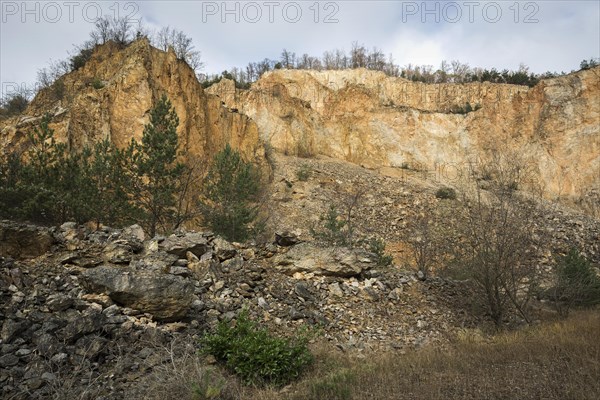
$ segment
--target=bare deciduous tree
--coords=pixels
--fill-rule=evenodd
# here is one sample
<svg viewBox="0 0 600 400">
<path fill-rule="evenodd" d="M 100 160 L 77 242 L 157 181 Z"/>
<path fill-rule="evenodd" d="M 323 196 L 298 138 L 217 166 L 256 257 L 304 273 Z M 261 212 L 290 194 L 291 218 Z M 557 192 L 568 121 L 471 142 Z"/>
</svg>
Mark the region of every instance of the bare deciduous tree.
<svg viewBox="0 0 600 400">
<path fill-rule="evenodd" d="M 530 321 L 528 306 L 540 279 L 533 258 L 540 240 L 535 233 L 536 219 L 539 214 L 540 203 L 531 197 L 517 192 L 518 187 L 530 179 L 526 160 L 515 153 L 495 151 L 489 161 L 478 165 L 465 175 L 469 177 L 462 188 L 463 198 L 456 202 L 455 214 L 458 220 L 456 236 L 457 240 L 452 247 L 453 263 L 459 266 L 474 283 L 480 297 L 496 326 L 500 327 L 512 309 L 526 321 Z"/>
<path fill-rule="evenodd" d="M 294 68 L 296 64 L 296 54 L 285 49 L 282 50 L 280 61 L 283 67 L 283 68 L 290 69 Z"/>
<path fill-rule="evenodd" d="M 409 221 L 405 236 L 405 240 L 410 247 L 414 261 L 419 272 L 420 279 L 425 280 L 429 275 L 431 268 L 438 262 L 443 250 L 445 237 L 438 227 L 439 219 L 437 215 L 433 209 L 425 209 L 420 212 L 413 218 Z"/>
<path fill-rule="evenodd" d="M 352 44 L 350 56 L 350 60 L 352 68 L 362 68 L 367 67 L 368 61 L 368 57 L 366 48 L 361 43 L 360 45 L 355 40 Z"/>
<path fill-rule="evenodd" d="M 71 72 L 71 67 L 68 61 L 64 60 L 58 61 L 50 61 L 48 67 L 41 68 L 37 72 L 37 81 L 36 85 L 38 89 L 42 89 L 50 86 L 59 78 L 65 74 Z"/>
<path fill-rule="evenodd" d="M 469 65 L 466 63 L 462 63 L 457 60 L 451 61 L 452 73 L 454 82 L 459 83 L 463 83 L 467 81 L 467 77 L 469 73 L 470 69 Z"/>
<path fill-rule="evenodd" d="M 374 70 L 380 71 L 384 71 L 386 62 L 384 53 L 375 46 L 368 55 L 367 60 L 367 68 Z"/>
<path fill-rule="evenodd" d="M 204 67 L 204 63 L 201 60 L 201 53 L 195 49 L 195 47 L 192 43 L 192 39 L 182 32 L 169 27 L 165 27 L 158 31 L 153 40 L 153 44 L 158 48 L 164 51 L 168 51 L 169 48 L 172 48 L 177 58 L 186 62 L 192 69 L 198 73 Z"/>
<path fill-rule="evenodd" d="M 117 18 L 110 16 L 103 16 L 96 21 L 94 30 L 90 34 L 92 46 L 104 44 L 109 41 L 113 41 L 120 45 L 127 45 L 134 37 L 134 25 L 131 19 L 123 17 Z"/>
</svg>

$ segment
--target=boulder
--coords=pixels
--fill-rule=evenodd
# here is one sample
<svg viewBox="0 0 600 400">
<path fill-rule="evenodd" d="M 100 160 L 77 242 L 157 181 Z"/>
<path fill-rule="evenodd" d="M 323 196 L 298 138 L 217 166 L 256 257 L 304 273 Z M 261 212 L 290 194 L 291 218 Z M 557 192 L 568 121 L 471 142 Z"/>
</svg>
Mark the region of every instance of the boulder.
<svg viewBox="0 0 600 400">
<path fill-rule="evenodd" d="M 217 256 L 220 261 L 224 261 L 233 258 L 237 253 L 235 246 L 234 246 L 226 240 L 219 237 L 215 237 L 212 243 L 214 247 L 214 250 Z"/>
<path fill-rule="evenodd" d="M 159 249 L 164 251 L 170 254 L 174 254 L 180 258 L 186 258 L 186 254 L 188 251 L 199 257 L 200 257 L 210 249 L 207 238 L 201 233 L 186 233 L 184 236 L 178 236 L 173 234 L 160 243 Z"/>
<path fill-rule="evenodd" d="M 323 248 L 317 247 L 308 243 L 302 243 L 290 248 L 286 253 L 275 256 L 275 268 L 289 275 L 292 275 L 297 272 L 308 272 L 317 275 L 345 277 L 350 277 L 360 275 L 376 265 L 371 254 L 361 249 L 335 248 Z"/>
<path fill-rule="evenodd" d="M 145 234 L 143 230 L 139 225 L 135 224 L 130 226 L 123 229 L 121 236 L 123 237 L 132 238 L 142 243 L 145 239 Z"/>
<path fill-rule="evenodd" d="M 105 293 L 117 304 L 151 314 L 156 320 L 171 321 L 178 320 L 186 314 L 193 300 L 194 286 L 189 280 L 155 269 L 144 270 L 131 267 L 122 268 L 107 266 L 101 266 L 96 268 L 84 271 L 82 275 L 82 282 L 88 291 L 95 293 Z"/>
<path fill-rule="evenodd" d="M 0 222 L 0 256 L 9 256 L 15 258 L 35 258 L 49 251 L 55 240 L 50 231 L 46 228 L 6 221 Z"/>
<path fill-rule="evenodd" d="M 297 244 L 301 242 L 297 235 L 291 232 L 287 231 L 283 231 L 281 232 L 277 232 L 275 235 L 275 241 L 278 245 L 283 247 L 292 246 Z"/>
</svg>

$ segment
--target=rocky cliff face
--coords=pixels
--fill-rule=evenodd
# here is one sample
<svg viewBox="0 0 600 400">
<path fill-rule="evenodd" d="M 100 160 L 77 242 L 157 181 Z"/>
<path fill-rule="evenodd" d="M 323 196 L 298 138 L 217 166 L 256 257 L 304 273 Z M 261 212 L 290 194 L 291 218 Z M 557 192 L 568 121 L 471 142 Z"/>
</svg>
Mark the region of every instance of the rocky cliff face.
<svg viewBox="0 0 600 400">
<path fill-rule="evenodd" d="M 382 73 L 364 70 L 324 71 L 277 70 L 266 74 L 248 90 L 236 90 L 232 82 L 225 80 L 207 90 L 218 95 L 229 107 L 249 116 L 258 124 L 261 136 L 282 152 L 302 155 L 321 154 L 349 161 L 372 168 L 385 167 L 406 167 L 426 170 L 435 177 L 452 183 L 458 169 L 477 159 L 489 157 L 492 152 L 499 150 L 519 153 L 526 158 L 536 181 L 540 181 L 548 195 L 582 197 L 600 189 L 600 67 L 541 82 L 531 89 L 521 86 L 484 83 L 458 84 L 426 84 L 388 77 Z M 467 102 L 475 111 L 466 113 Z"/>
<path fill-rule="evenodd" d="M 541 182 L 547 196 L 600 201 L 600 67 L 541 82 L 533 88 L 485 83 L 457 84 L 426 84 L 388 77 L 382 73 L 364 70 L 326 71 L 277 70 L 266 74 L 248 90 L 236 90 L 232 81 L 224 80 L 205 91 L 198 83 L 192 70 L 172 53 L 153 49 L 146 40 L 139 40 L 123 50 L 111 42 L 98 48 L 84 67 L 63 77 L 58 84 L 41 91 L 23 116 L 1 123 L 0 148 L 8 151 L 24 145 L 26 135 L 46 111 L 54 115 L 52 125 L 58 139 L 76 147 L 107 137 L 119 146 L 125 146 L 131 138 L 139 139 L 154 101 L 164 92 L 169 96 L 179 116 L 181 149 L 190 156 L 207 158 L 227 142 L 251 159 L 264 161 L 263 140 L 283 153 L 307 156 L 320 154 L 348 161 L 371 168 L 398 167 L 427 171 L 428 176 L 452 185 L 460 171 L 474 161 L 489 158 L 496 151 L 518 153 L 527 160 L 533 182 Z"/>
<path fill-rule="evenodd" d="M 204 92 L 193 71 L 172 52 L 163 52 L 150 46 L 147 40 L 139 40 L 123 50 L 110 42 L 96 49 L 92 57 L 83 68 L 64 76 L 57 84 L 41 91 L 29 106 L 24 116 L 7 121 L 1 128 L 0 148 L 9 149 L 23 145 L 26 135 L 46 111 L 54 115 L 51 125 L 58 140 L 77 148 L 89 143 L 106 138 L 121 147 L 127 145 L 131 138 L 141 139 L 144 125 L 149 121 L 149 112 L 155 102 L 164 92 L 173 104 L 179 117 L 180 148 L 186 155 L 203 158 L 212 154 L 228 143 L 237 148 L 247 157 L 259 161 L 263 160 L 264 151 L 259 139 L 257 126 L 246 116 L 233 112 L 222 106 L 220 99 Z"/>
</svg>

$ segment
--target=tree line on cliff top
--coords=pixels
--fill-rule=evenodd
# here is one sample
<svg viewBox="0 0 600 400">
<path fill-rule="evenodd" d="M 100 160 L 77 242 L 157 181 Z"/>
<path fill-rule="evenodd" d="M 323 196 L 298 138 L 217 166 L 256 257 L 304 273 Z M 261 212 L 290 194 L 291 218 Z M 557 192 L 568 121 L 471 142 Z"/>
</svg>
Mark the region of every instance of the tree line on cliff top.
<svg viewBox="0 0 600 400">
<path fill-rule="evenodd" d="M 0 117 L 4 117 L 16 115 L 24 111 L 30 99 L 41 89 L 51 86 L 60 86 L 60 79 L 63 75 L 83 67 L 90 58 L 95 47 L 111 41 L 124 48 L 139 38 L 148 38 L 153 46 L 164 51 L 172 48 L 178 59 L 187 63 L 195 72 L 200 82 L 206 87 L 225 78 L 234 80 L 238 88 L 246 89 L 266 72 L 277 69 L 334 70 L 365 68 L 371 70 L 384 72 L 388 76 L 405 78 L 415 82 L 432 83 L 453 83 L 486 82 L 533 86 L 543 79 L 564 75 L 567 73 L 548 72 L 537 74 L 529 71 L 528 67 L 522 63 L 517 70 L 471 67 L 457 60 L 448 61 L 443 60 L 437 68 L 432 65 L 415 65 L 410 63 L 402 67 L 395 63 L 393 54 L 385 55 L 382 50 L 375 47 L 370 49 L 356 41 L 352 43 L 348 53 L 342 49 L 325 51 L 321 57 L 305 54 L 299 55 L 284 48 L 279 57 L 274 59 L 267 58 L 256 62 L 250 62 L 244 67 L 234 67 L 219 74 L 202 74 L 204 66 L 200 51 L 196 50 L 191 38 L 181 31 L 170 27 L 165 27 L 153 32 L 139 23 L 135 24 L 127 18 L 102 17 L 97 20 L 94 28 L 85 42 L 74 47 L 68 58 L 52 62 L 47 66 L 38 70 L 37 81 L 33 88 L 12 88 L 9 93 L 3 93 L 0 103 Z M 580 63 L 580 70 L 589 69 L 599 65 L 599 59 L 591 58 Z M 60 87 L 55 91 L 61 92 Z"/>
</svg>

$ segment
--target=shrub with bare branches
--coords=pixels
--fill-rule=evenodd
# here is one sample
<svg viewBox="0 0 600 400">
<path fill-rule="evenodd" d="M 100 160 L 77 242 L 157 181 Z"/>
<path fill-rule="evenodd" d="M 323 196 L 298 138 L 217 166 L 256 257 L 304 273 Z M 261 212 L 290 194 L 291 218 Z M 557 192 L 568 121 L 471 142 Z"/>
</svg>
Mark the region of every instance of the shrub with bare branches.
<svg viewBox="0 0 600 400">
<path fill-rule="evenodd" d="M 535 233 L 536 217 L 539 213 L 539 202 L 527 195 L 518 192 L 517 189 L 526 183 L 531 191 L 534 182 L 530 181 L 527 160 L 517 154 L 499 151 L 495 151 L 486 162 L 480 164 L 465 175 L 469 177 L 463 185 L 461 201 L 455 202 L 456 234 L 453 245 L 450 250 L 453 268 L 459 268 L 474 283 L 480 299 L 497 327 L 501 326 L 510 313 L 514 311 L 527 322 L 531 322 L 528 307 L 539 283 L 539 276 L 533 258 L 540 239 Z M 485 186 L 477 178 L 483 171 L 486 176 Z"/>
</svg>

